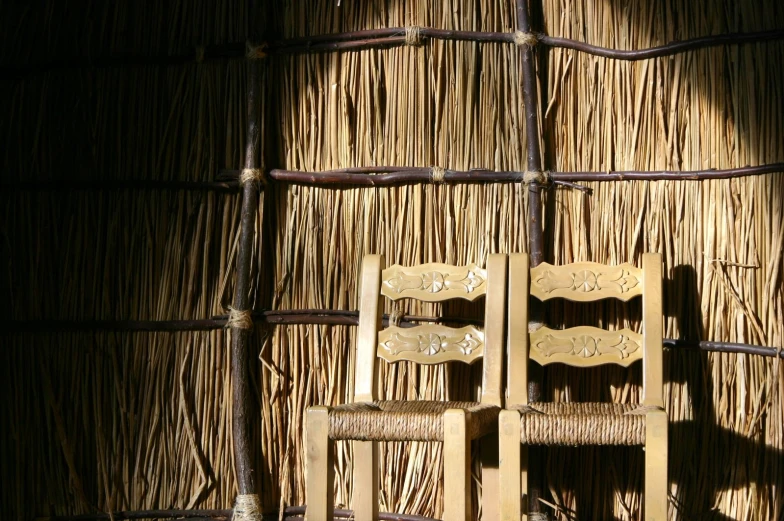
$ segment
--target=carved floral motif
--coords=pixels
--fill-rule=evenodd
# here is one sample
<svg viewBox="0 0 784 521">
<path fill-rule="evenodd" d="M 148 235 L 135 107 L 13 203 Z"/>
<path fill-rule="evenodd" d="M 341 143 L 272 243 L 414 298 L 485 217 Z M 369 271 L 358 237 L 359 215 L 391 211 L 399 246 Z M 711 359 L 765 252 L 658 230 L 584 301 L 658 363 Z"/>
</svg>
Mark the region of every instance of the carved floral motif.
<svg viewBox="0 0 784 521">
<path fill-rule="evenodd" d="M 552 335 L 547 335 L 536 343 L 536 347 L 544 356 L 548 357 L 557 353 L 589 358 L 594 356 L 608 354 L 616 354 L 621 358 L 627 358 L 629 354 L 636 351 L 640 348 L 640 344 L 625 335 L 618 335 L 615 339 L 609 340 L 605 338 L 595 338 L 588 335 L 581 335 L 569 338 L 557 338 Z"/>
<path fill-rule="evenodd" d="M 588 293 L 596 291 L 607 291 L 613 293 L 623 294 L 640 285 L 641 281 L 638 276 L 626 267 L 619 266 L 615 267 L 601 267 L 605 270 L 595 269 L 581 269 L 571 270 L 554 268 L 546 269 L 533 279 L 533 283 L 545 294 L 549 294 L 557 290 L 568 290 L 583 293 Z"/>
<path fill-rule="evenodd" d="M 597 358 L 607 355 L 615 358 L 619 361 L 626 361 L 631 357 L 636 360 L 641 354 L 641 336 L 626 329 L 619 331 L 608 331 L 585 327 L 581 327 L 567 330 L 557 331 L 544 328 L 539 333 L 532 335 L 531 350 L 532 358 L 547 363 L 547 359 L 555 356 L 560 361 L 565 361 L 570 357 L 581 359 Z"/>
<path fill-rule="evenodd" d="M 434 326 L 437 331 L 430 326 L 421 326 L 413 329 L 405 330 L 398 328 L 390 328 L 382 332 L 379 336 L 379 355 L 388 360 L 412 360 L 422 362 L 426 362 L 435 357 L 441 359 L 431 361 L 442 361 L 446 359 L 462 359 L 466 358 L 470 361 L 482 354 L 484 345 L 483 333 L 471 326 L 459 329 L 451 329 L 440 326 Z"/>
<path fill-rule="evenodd" d="M 418 290 L 433 294 L 441 292 L 454 291 L 470 294 L 485 283 L 486 279 L 483 270 L 479 270 L 474 266 L 470 266 L 466 269 L 455 273 L 450 273 L 434 270 L 429 270 L 422 273 L 405 273 L 401 270 L 395 270 L 391 277 L 383 281 L 384 285 L 388 287 L 396 294 L 400 294 L 405 291 Z"/>
<path fill-rule="evenodd" d="M 399 333 L 395 333 L 387 340 L 380 344 L 392 354 L 396 355 L 404 351 L 410 351 L 422 353 L 428 355 L 435 355 L 444 352 L 458 352 L 462 354 L 468 355 L 472 354 L 474 350 L 483 344 L 482 340 L 469 333 L 462 335 L 451 337 L 444 335 L 430 334 L 418 335 L 415 337 L 407 337 Z"/>
</svg>

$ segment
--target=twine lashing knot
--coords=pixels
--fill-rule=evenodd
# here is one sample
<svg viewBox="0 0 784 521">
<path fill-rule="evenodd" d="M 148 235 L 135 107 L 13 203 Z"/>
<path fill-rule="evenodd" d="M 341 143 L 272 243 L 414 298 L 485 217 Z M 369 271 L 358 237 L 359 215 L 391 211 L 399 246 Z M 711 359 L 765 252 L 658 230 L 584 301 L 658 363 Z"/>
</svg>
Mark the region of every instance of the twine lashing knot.
<svg viewBox="0 0 784 521">
<path fill-rule="evenodd" d="M 405 44 L 409 46 L 419 46 L 422 42 L 421 27 L 417 26 L 405 26 Z"/>
<path fill-rule="evenodd" d="M 244 185 L 246 183 L 251 182 L 263 185 L 266 185 L 266 179 L 263 170 L 255 168 L 253 169 L 243 169 L 240 176 L 240 185 Z"/>
<path fill-rule="evenodd" d="M 434 184 L 440 184 L 444 182 L 445 178 L 445 169 L 434 165 L 431 169 L 431 182 Z"/>
<path fill-rule="evenodd" d="M 532 183 L 539 184 L 545 184 L 549 182 L 550 178 L 549 172 L 545 171 L 525 171 L 523 177 L 523 184 L 528 185 Z"/>
<path fill-rule="evenodd" d="M 229 306 L 229 316 L 226 325 L 227 328 L 234 328 L 246 330 L 250 330 L 253 329 L 253 323 L 251 310 L 239 310 Z M 238 496 L 238 498 L 242 496 Z"/>
<path fill-rule="evenodd" d="M 232 520 L 235 521 L 261 521 L 263 518 L 259 496 L 256 494 L 241 494 L 236 496 L 235 506 L 233 511 Z"/>
<path fill-rule="evenodd" d="M 261 59 L 266 58 L 267 54 L 266 50 L 267 48 L 267 43 L 263 43 L 256 45 L 252 44 L 249 40 L 246 43 L 246 58 L 252 60 L 257 59 Z"/>
<path fill-rule="evenodd" d="M 538 42 L 538 38 L 536 34 L 531 32 L 516 31 L 514 34 L 514 40 L 515 45 L 520 46 L 524 46 L 531 47 L 535 46 Z"/>
<path fill-rule="evenodd" d="M 201 63 L 204 61 L 205 55 L 205 47 L 204 45 L 200 45 L 195 47 L 195 60 L 197 63 Z"/>
<path fill-rule="evenodd" d="M 392 311 L 389 317 L 389 325 L 395 327 L 399 327 L 400 321 L 403 316 L 403 312 L 399 308 L 395 307 Z"/>
</svg>

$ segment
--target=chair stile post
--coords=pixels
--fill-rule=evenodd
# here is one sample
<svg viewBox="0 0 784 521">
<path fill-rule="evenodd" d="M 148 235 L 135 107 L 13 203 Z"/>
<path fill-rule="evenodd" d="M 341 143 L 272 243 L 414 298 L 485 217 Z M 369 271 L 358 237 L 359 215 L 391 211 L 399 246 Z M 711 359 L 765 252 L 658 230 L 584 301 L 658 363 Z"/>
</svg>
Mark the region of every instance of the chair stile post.
<svg viewBox="0 0 784 521">
<path fill-rule="evenodd" d="M 507 369 L 507 408 L 516 405 L 524 405 L 528 403 L 528 386 L 529 342 L 528 327 L 529 292 L 529 260 L 527 254 L 511 254 L 509 260 L 508 320 L 507 349 L 508 364 Z"/>
<path fill-rule="evenodd" d="M 506 409 L 499 414 L 500 491 L 501 501 L 500 509 L 502 521 L 520 521 L 522 514 L 522 498 L 527 495 L 527 469 L 521 467 L 523 459 L 527 460 L 527 448 L 520 445 L 520 413 L 516 410 L 509 410 L 516 405 L 526 405 L 528 401 L 528 385 L 529 343 L 528 328 L 529 291 L 529 259 L 527 254 L 510 254 L 509 259 L 507 306 L 507 384 Z"/>
<path fill-rule="evenodd" d="M 357 341 L 357 352 L 355 370 L 356 375 L 355 402 L 371 402 L 375 400 L 376 363 L 377 359 L 376 352 L 377 337 L 382 324 L 383 302 L 381 295 L 381 275 L 384 264 L 384 257 L 380 255 L 368 255 L 363 258 L 360 293 L 360 307 L 362 311 L 359 322 Z M 370 521 L 377 521 L 378 517 L 379 469 L 378 464 L 378 444 L 374 441 L 354 441 L 352 445 L 353 451 L 353 506 L 356 519 L 366 519 Z"/>
<path fill-rule="evenodd" d="M 488 277 L 485 310 L 485 352 L 483 360 L 483 380 L 481 402 L 503 407 L 503 374 L 505 337 L 507 290 L 507 256 L 502 254 L 488 255 L 487 268 Z M 479 441 L 482 467 L 482 519 L 491 520 L 499 519 L 500 479 L 498 438 L 494 435 L 486 435 Z"/>
<path fill-rule="evenodd" d="M 503 403 L 503 388 L 502 384 L 505 340 L 504 333 L 506 320 L 507 264 L 507 254 L 492 254 L 488 256 L 487 267 L 488 276 L 485 309 L 485 347 L 483 359 L 483 374 L 481 402 L 501 407 Z"/>
<path fill-rule="evenodd" d="M 643 255 L 643 387 L 643 405 L 663 407 L 663 340 L 662 289 L 662 259 L 660 254 L 647 253 Z"/>
<path fill-rule="evenodd" d="M 380 255 L 368 255 L 363 258 L 361 277 L 360 296 L 360 314 L 358 327 L 355 370 L 355 387 L 354 402 L 372 402 L 376 397 L 375 388 L 376 348 L 378 332 L 381 328 L 383 308 L 383 298 L 380 291 L 381 285 L 381 273 L 384 262 L 384 257 Z"/>
</svg>

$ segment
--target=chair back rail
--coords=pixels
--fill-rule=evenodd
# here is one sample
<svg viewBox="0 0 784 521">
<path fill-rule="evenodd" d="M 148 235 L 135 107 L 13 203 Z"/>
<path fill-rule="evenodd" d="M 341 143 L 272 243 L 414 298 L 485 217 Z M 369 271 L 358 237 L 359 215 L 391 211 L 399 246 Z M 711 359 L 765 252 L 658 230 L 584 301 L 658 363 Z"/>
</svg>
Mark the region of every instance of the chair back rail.
<svg viewBox="0 0 784 521">
<path fill-rule="evenodd" d="M 544 263 L 530 270 L 527 254 L 510 254 L 509 263 L 508 331 L 507 406 L 528 404 L 528 358 L 540 364 L 561 363 L 579 367 L 589 367 L 611 363 L 627 367 L 637 360 L 643 360 L 643 405 L 663 407 L 662 340 L 663 329 L 662 306 L 662 262 L 660 254 L 647 253 L 642 256 L 642 269 L 626 263 L 614 266 L 585 262 L 556 266 Z M 641 295 L 643 303 L 642 335 L 626 329 L 611 331 L 585 326 L 556 331 L 546 327 L 528 333 L 528 316 L 529 294 L 543 301 L 554 297 L 584 302 L 610 298 L 626 301 Z"/>
<path fill-rule="evenodd" d="M 438 302 L 458 298 L 473 301 L 485 295 L 487 290 L 487 270 L 479 268 L 474 263 L 466 266 L 455 266 L 438 263 L 429 263 L 410 267 L 395 265 L 383 270 L 382 277 L 381 294 L 393 300 L 411 298 L 428 302 Z"/>
<path fill-rule="evenodd" d="M 531 280 L 530 291 L 532 295 L 542 301 L 558 297 L 574 301 L 587 302 L 610 298 L 626 301 L 642 294 L 643 284 L 642 270 L 629 264 L 611 266 L 590 262 L 581 262 L 566 265 L 556 266 L 547 263 L 543 263 L 532 269 L 530 276 Z"/>
<path fill-rule="evenodd" d="M 391 363 L 402 361 L 410 361 L 422 364 L 437 364 L 452 361 L 457 361 L 470 364 L 481 358 L 484 354 L 485 340 L 484 332 L 473 326 L 468 326 L 458 329 L 436 324 L 429 324 L 410 328 L 390 327 L 381 331 L 378 335 L 378 356 Z"/>
<path fill-rule="evenodd" d="M 643 358 L 643 336 L 628 329 L 610 331 L 594 327 L 582 326 L 561 330 L 554 330 L 547 327 L 542 327 L 530 335 L 530 358 L 541 365 L 553 363 L 563 363 L 567 365 L 579 367 L 590 367 L 612 363 L 626 367 Z"/>
<path fill-rule="evenodd" d="M 355 401 L 374 401 L 376 397 L 376 357 L 391 362 L 408 361 L 423 364 L 434 364 L 455 361 L 471 364 L 483 358 L 483 372 L 481 402 L 502 406 L 502 379 L 506 296 L 507 256 L 500 254 L 488 255 L 486 270 L 473 264 L 465 266 L 431 263 L 408 267 L 397 265 L 384 269 L 384 257 L 379 255 L 365 255 L 362 266 L 360 297 L 360 309 L 355 376 Z M 382 331 L 383 296 L 396 300 L 407 298 L 430 302 L 438 302 L 457 298 L 473 301 L 485 295 L 485 327 L 481 330 L 473 326 L 453 328 L 437 324 L 430 324 L 409 328 L 390 327 Z"/>
</svg>

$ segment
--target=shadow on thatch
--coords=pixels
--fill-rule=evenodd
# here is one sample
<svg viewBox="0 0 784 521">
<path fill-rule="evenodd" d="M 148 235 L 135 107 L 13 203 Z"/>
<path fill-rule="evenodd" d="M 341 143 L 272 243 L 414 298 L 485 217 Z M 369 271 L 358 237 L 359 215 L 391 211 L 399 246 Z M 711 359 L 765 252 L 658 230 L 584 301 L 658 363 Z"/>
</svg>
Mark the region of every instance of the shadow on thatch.
<svg viewBox="0 0 784 521">
<path fill-rule="evenodd" d="M 764 440 L 767 407 L 770 396 L 742 397 L 736 401 L 736 397 L 723 395 L 723 389 L 717 387 L 715 381 L 717 375 L 723 380 L 727 379 L 726 371 L 712 359 L 723 355 L 701 352 L 665 351 L 666 378 L 672 390 L 678 384 L 686 393 L 681 395 L 680 404 L 688 400 L 693 412 L 693 418 L 670 422 L 670 480 L 678 486 L 677 496 L 671 499 L 679 516 L 688 519 L 703 519 L 728 520 L 733 518 L 719 513 L 720 496 L 723 492 L 762 487 L 774 491 L 782 476 L 766 466 L 766 462 L 781 461 L 784 451 L 766 444 Z M 670 297 L 668 301 L 677 307 L 670 313 L 677 321 L 683 339 L 696 340 L 701 338 L 700 299 L 695 268 L 690 265 L 681 265 L 674 268 L 666 289 Z M 699 357 L 699 370 L 686 370 L 685 356 L 691 359 Z M 741 363 L 733 355 L 725 363 Z M 715 406 L 718 402 L 724 407 L 718 411 Z M 743 410 L 742 419 L 738 419 L 738 410 Z"/>
<path fill-rule="evenodd" d="M 669 499 L 676 519 L 730 521 L 735 518 L 719 513 L 728 509 L 724 502 L 743 490 L 754 490 L 758 497 L 781 493 L 776 489 L 782 478 L 780 467 L 770 463 L 783 460 L 784 451 L 767 443 L 765 437 L 769 396 L 750 396 L 746 398 L 745 412 L 739 420 L 737 410 L 743 410 L 743 402 L 718 383 L 731 380 L 734 373 L 727 371 L 727 365 L 740 364 L 739 355 L 714 354 L 701 351 L 669 349 L 664 352 L 665 381 L 669 391 L 665 396 L 669 417 L 669 480 L 676 493 Z M 560 519 L 579 520 L 604 519 L 633 519 L 644 506 L 640 501 L 644 486 L 644 451 L 639 447 L 536 447 L 544 452 L 547 487 L 555 493 Z M 610 401 L 641 387 L 641 364 L 634 364 L 628 369 L 612 366 L 589 369 L 580 369 L 554 365 L 545 369 L 548 392 L 558 392 L 557 398 L 578 401 Z M 695 269 L 688 264 L 674 267 L 665 281 L 665 315 L 675 320 L 683 340 L 700 340 L 702 336 L 699 286 Z M 565 302 L 549 306 L 551 322 L 571 327 L 583 319 L 639 317 L 639 300 L 628 303 L 602 302 L 593 307 Z M 759 498 L 751 503 L 753 519 L 764 517 L 768 511 L 754 505 L 765 504 Z M 778 497 L 768 497 L 768 504 L 776 504 Z M 563 505 L 575 505 L 573 510 L 565 509 Z M 713 404 L 723 404 L 720 410 Z"/>
</svg>

